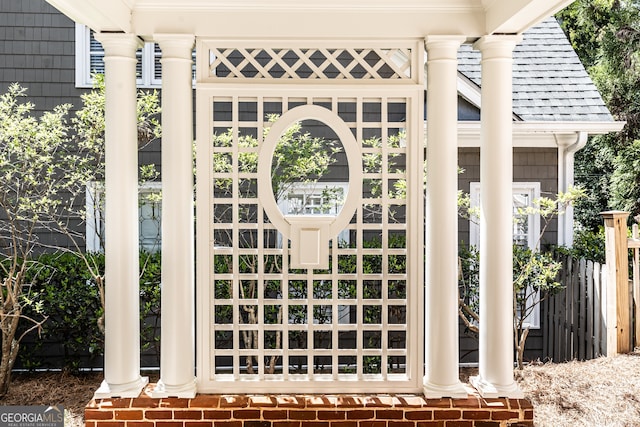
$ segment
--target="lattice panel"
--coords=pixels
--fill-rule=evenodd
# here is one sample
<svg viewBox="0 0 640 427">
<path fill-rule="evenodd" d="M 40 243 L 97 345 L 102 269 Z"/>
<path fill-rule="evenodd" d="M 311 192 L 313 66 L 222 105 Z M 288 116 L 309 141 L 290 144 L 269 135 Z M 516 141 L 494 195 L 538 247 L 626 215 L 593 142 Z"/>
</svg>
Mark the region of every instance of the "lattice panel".
<svg viewBox="0 0 640 427">
<path fill-rule="evenodd" d="M 296 390 L 314 386 L 308 381 L 346 381 L 364 391 L 369 382 L 398 384 L 415 381 L 415 366 L 412 370 L 411 337 L 417 337 L 416 313 L 409 310 L 411 298 L 418 296 L 408 282 L 417 280 L 407 265 L 422 262 L 422 245 L 410 251 L 407 193 L 408 167 L 421 168 L 420 151 L 408 156 L 405 127 L 410 101 L 407 97 L 345 97 L 223 96 L 218 93 L 209 97 L 212 171 L 211 194 L 210 297 L 208 371 L 211 384 L 224 382 L 229 391 L 247 381 L 265 382 L 267 390 Z M 350 127 L 363 153 L 361 163 L 347 166 L 361 168 L 363 186 L 360 205 L 346 229 L 330 242 L 330 261 L 328 270 L 300 270 L 289 267 L 288 243 L 268 218 L 258 197 L 257 155 L 264 136 L 270 126 L 269 118 L 304 104 L 320 105 L 332 111 Z M 342 181 L 339 170 L 319 180 L 324 185 Z M 304 131 L 319 132 L 312 126 Z"/>
<path fill-rule="evenodd" d="M 236 47 L 213 42 L 204 44 L 203 49 L 207 52 L 209 66 L 207 75 L 202 77 L 203 81 L 247 80 L 254 81 L 276 80 L 280 82 L 301 80 L 308 81 L 365 81 L 406 82 L 416 78 L 413 68 L 416 54 L 414 46 L 336 47 L 325 47 L 303 46 L 292 48 L 256 47 Z"/>
</svg>

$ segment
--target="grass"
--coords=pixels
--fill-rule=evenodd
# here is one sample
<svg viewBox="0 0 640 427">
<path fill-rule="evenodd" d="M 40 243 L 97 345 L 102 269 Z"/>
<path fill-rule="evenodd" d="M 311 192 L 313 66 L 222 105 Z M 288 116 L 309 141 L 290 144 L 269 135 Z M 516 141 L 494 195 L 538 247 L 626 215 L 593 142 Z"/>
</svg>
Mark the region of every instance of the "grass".
<svg viewBox="0 0 640 427">
<path fill-rule="evenodd" d="M 534 406 L 535 425 L 541 427 L 587 426 L 592 427 L 627 427 L 640 425 L 640 354 L 631 354 L 580 362 L 531 364 L 522 371 L 516 371 L 516 379 Z M 62 373 L 40 373 L 15 375 L 9 394 L 0 400 L 1 405 L 48 405 L 63 404 L 66 410 L 65 425 L 76 427 L 84 425 L 83 410 L 102 380 L 102 375 L 94 373 L 76 376 Z"/>
</svg>

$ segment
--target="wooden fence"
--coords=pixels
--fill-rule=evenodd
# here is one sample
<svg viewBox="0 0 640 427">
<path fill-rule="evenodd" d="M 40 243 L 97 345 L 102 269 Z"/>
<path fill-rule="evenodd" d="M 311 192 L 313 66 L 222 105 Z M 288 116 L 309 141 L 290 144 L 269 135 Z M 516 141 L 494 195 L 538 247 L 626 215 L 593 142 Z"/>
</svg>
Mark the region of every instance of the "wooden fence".
<svg viewBox="0 0 640 427">
<path fill-rule="evenodd" d="M 564 264 L 560 274 L 560 281 L 566 287 L 558 294 L 543 301 L 543 356 L 557 362 L 576 359 L 583 360 L 605 355 L 630 352 L 640 345 L 640 236 L 637 223 L 632 226 L 632 236 L 628 239 L 627 212 L 604 212 L 606 248 L 606 266 L 583 259 L 576 260 L 567 255 L 559 260 Z"/>
<path fill-rule="evenodd" d="M 575 259 L 566 255 L 559 258 L 563 265 L 559 280 L 565 287 L 561 292 L 543 301 L 543 356 L 556 362 L 560 362 L 575 359 L 586 360 L 606 354 L 607 342 L 607 333 L 606 310 L 607 304 L 606 267 L 598 263 L 582 259 Z"/>
</svg>

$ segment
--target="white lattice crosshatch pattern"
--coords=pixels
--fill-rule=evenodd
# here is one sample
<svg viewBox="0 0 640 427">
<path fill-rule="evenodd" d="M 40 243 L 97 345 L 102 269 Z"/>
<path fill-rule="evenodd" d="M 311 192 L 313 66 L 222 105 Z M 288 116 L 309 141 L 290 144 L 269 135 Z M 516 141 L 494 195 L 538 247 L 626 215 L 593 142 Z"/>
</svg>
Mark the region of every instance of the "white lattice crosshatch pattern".
<svg viewBox="0 0 640 427">
<path fill-rule="evenodd" d="M 246 392 L 249 381 L 254 392 L 333 391 L 365 391 L 374 386 L 380 391 L 420 391 L 422 379 L 423 194 L 422 187 L 422 87 L 406 77 L 417 54 L 415 44 L 402 50 L 407 65 L 393 65 L 407 79 L 402 87 L 389 75 L 394 87 L 384 85 L 386 79 L 378 73 L 367 72 L 375 84 L 353 86 L 346 77 L 309 73 L 309 80 L 322 79 L 325 84 L 340 82 L 334 86 L 311 84 L 270 84 L 290 82 L 292 75 L 273 76 L 268 72 L 233 77 L 248 82 L 232 88 L 226 83 L 197 85 L 199 119 L 200 124 L 197 147 L 197 207 L 199 330 L 198 388 L 202 392 Z M 327 248 L 328 268 L 292 268 L 291 242 L 283 236 L 281 215 L 265 208 L 266 204 L 277 206 L 277 197 L 302 197 L 285 189 L 288 184 L 297 189 L 311 187 L 326 199 L 332 188 L 346 189 L 350 209 L 343 227 L 330 236 Z M 283 114 L 310 104 L 328 111 L 323 119 L 304 118 L 294 139 L 306 133 L 324 150 L 329 146 L 333 164 L 326 174 L 301 182 L 286 182 L 287 170 L 274 165 L 270 177 L 257 172 L 266 135 Z M 217 66 L 242 75 L 252 57 L 250 49 L 236 49 L 245 59 L 231 59 L 205 54 Z M 356 147 L 346 147 L 334 131 L 331 116 L 349 132 Z M 281 65 L 289 53 L 277 51 L 280 60 L 264 58 L 257 62 L 265 69 L 270 62 Z M 274 188 L 274 202 L 258 190 L 269 181 Z M 314 55 L 298 47 L 291 51 L 310 60 Z M 356 149 L 360 158 L 347 160 L 343 152 Z M 382 58 L 376 53 L 377 61 L 394 61 L 394 53 Z M 366 49 L 358 49 L 359 58 L 368 58 Z M 211 51 L 209 42 L 199 44 Z M 351 65 L 339 61 L 346 70 Z"/>
</svg>

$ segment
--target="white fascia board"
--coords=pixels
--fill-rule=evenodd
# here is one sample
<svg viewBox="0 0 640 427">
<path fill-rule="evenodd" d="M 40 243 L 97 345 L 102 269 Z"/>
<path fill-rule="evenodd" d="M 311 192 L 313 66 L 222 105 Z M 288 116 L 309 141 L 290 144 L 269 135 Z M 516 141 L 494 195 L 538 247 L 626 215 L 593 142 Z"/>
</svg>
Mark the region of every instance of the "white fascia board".
<svg viewBox="0 0 640 427">
<path fill-rule="evenodd" d="M 572 3 L 575 0 L 496 0 L 490 3 L 486 10 L 486 30 L 487 34 L 520 34 L 550 16 Z"/>
<path fill-rule="evenodd" d="M 119 32 L 130 33 L 132 30 L 131 26 L 132 6 L 128 0 L 111 0 L 107 1 L 93 0 L 46 0 L 49 4 L 77 23 L 86 25 L 97 32 Z"/>
<path fill-rule="evenodd" d="M 478 108 L 481 108 L 481 90 L 478 86 L 462 73 L 458 71 L 457 87 L 459 95 L 461 96 Z"/>
<path fill-rule="evenodd" d="M 626 122 L 513 122 L 513 147 L 545 147 L 554 148 L 569 141 L 575 141 L 580 133 L 592 135 L 604 134 L 621 130 Z M 477 121 L 460 121 L 458 125 L 458 147 L 480 147 L 481 123 Z M 425 136 L 427 126 L 425 122 Z"/>
</svg>

